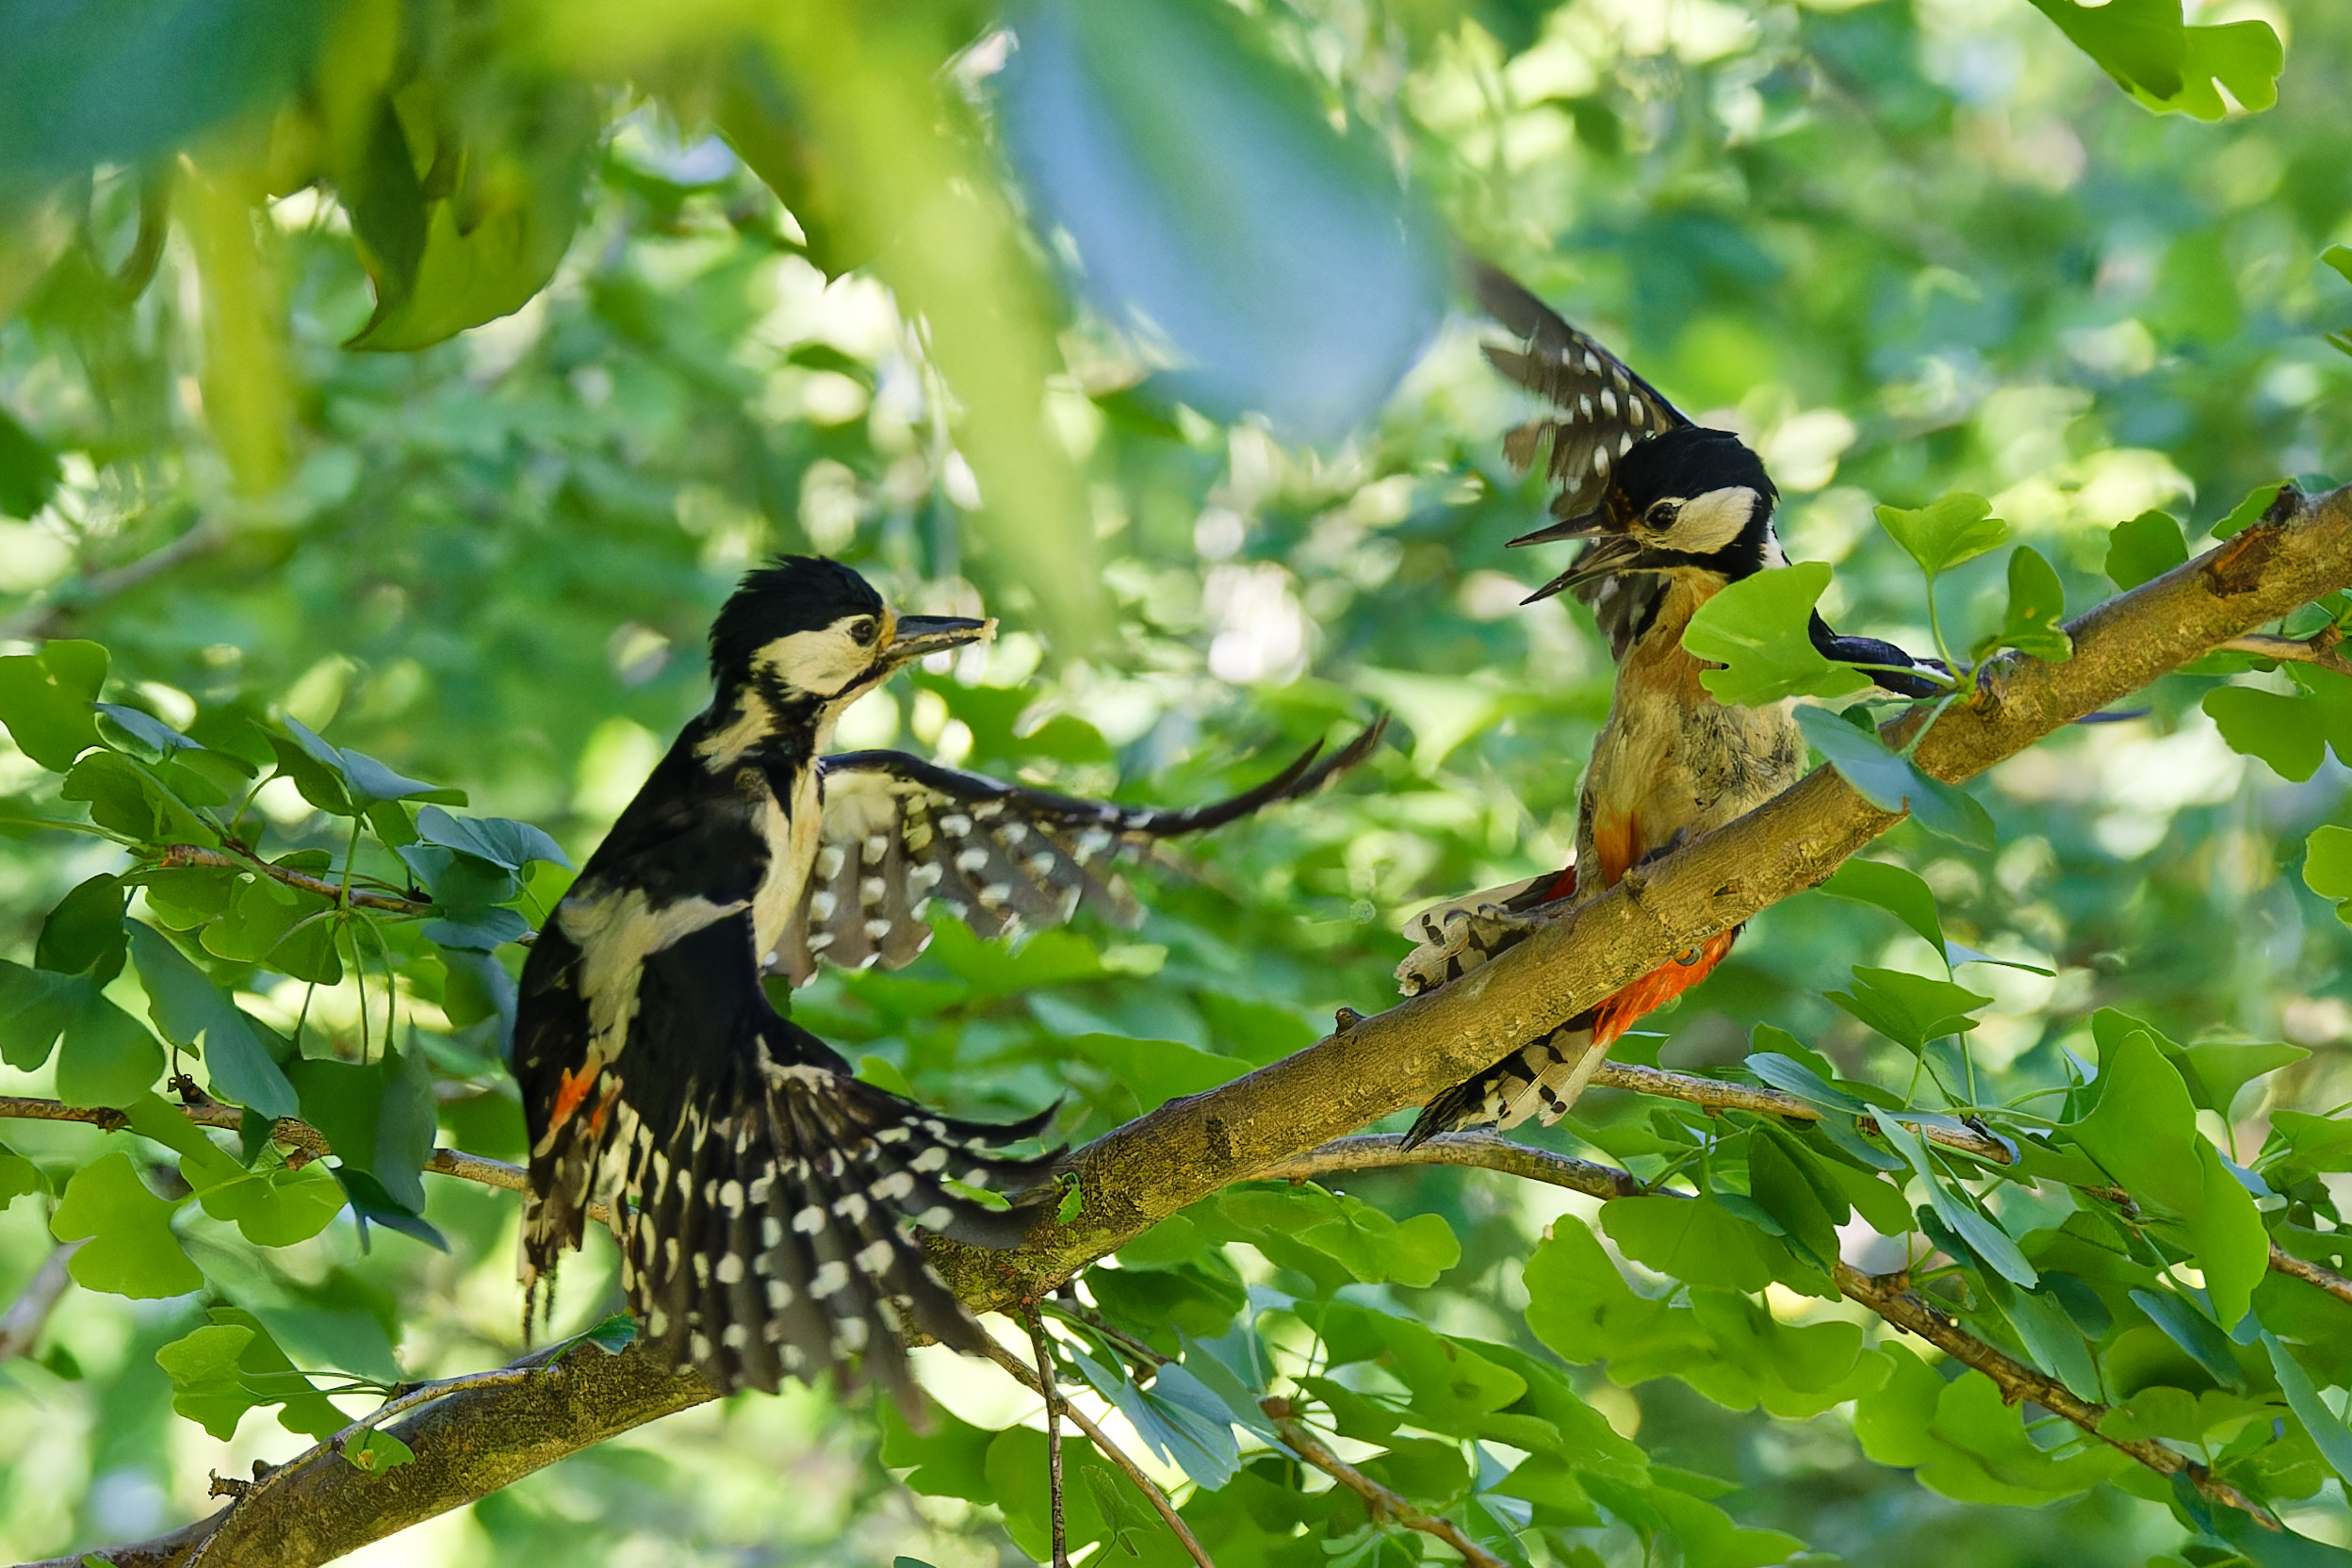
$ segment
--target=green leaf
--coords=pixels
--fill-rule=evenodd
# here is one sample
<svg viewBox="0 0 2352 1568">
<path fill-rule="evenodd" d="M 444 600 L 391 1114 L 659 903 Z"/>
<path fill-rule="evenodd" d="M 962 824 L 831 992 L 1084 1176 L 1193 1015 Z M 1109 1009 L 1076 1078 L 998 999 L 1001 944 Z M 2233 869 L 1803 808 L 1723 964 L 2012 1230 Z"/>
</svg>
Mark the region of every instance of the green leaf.
<svg viewBox="0 0 2352 1568">
<path fill-rule="evenodd" d="M 63 974 L 89 975 L 97 987 L 109 983 L 122 970 L 127 949 L 123 917 L 125 899 L 123 884 L 113 875 L 100 874 L 78 884 L 54 907 L 44 921 L 36 947 L 35 962 L 41 969 Z"/>
<path fill-rule="evenodd" d="M 1690 1284 L 1750 1291 L 1761 1290 L 1772 1279 L 1771 1269 L 1758 1244 L 1759 1232 L 1735 1217 L 1713 1200 L 1659 1196 L 1616 1199 L 1602 1205 L 1601 1225 L 1625 1256 L 1650 1268 Z"/>
<path fill-rule="evenodd" d="M 1217 1200 L 1217 1211 L 1234 1223 L 1267 1237 L 1296 1241 L 1335 1261 L 1364 1283 L 1393 1282 L 1425 1289 L 1460 1260 L 1460 1246 L 1443 1217 L 1425 1214 L 1401 1222 L 1348 1195 L 1331 1193 L 1312 1183 L 1292 1186 L 1247 1188 L 1229 1191 Z"/>
<path fill-rule="evenodd" d="M 638 1326 L 634 1317 L 625 1312 L 605 1318 L 578 1336 L 580 1341 L 594 1345 L 607 1354 L 618 1355 L 638 1338 Z"/>
<path fill-rule="evenodd" d="M 1138 1039 L 1097 1032 L 1068 1037 L 1062 1045 L 1073 1058 L 1096 1064 L 1116 1078 L 1135 1099 L 1131 1110 L 1114 1089 L 1109 1110 L 1123 1121 L 1130 1115 L 1154 1108 L 1169 1100 L 1216 1087 L 1250 1070 L 1250 1063 L 1237 1058 L 1206 1053 L 1178 1041 Z"/>
<path fill-rule="evenodd" d="M 0 1144 L 0 1210 L 4 1210 L 19 1197 L 48 1192 L 48 1184 L 40 1168 L 30 1160 Z"/>
<path fill-rule="evenodd" d="M 1990 515 L 1990 504 L 1983 498 L 1967 494 L 1952 494 L 1917 511 L 1881 505 L 1874 510 L 1881 527 L 1911 555 L 1930 579 L 1996 548 L 2009 537 L 2006 523 Z"/>
<path fill-rule="evenodd" d="M 95 990 L 87 978 L 60 974 L 0 960 L 0 1059 L 20 1071 L 33 1071 L 44 1064 L 62 1029 L 87 1006 Z"/>
<path fill-rule="evenodd" d="M 1910 760 L 1888 750 L 1875 733 L 1856 727 L 1827 710 L 1801 704 L 1794 712 L 1798 725 L 1808 740 L 1861 796 L 1883 811 L 1908 811 L 1927 830 L 1974 848 L 1992 849 L 1998 837 L 1984 808 L 1961 790 L 1919 771 Z"/>
<path fill-rule="evenodd" d="M 1896 864 L 1859 858 L 1848 858 L 1817 890 L 1875 906 L 1891 913 L 1931 944 L 1945 961 L 1948 972 L 1962 962 L 1984 962 L 2046 975 L 2051 971 L 2016 960 L 1996 958 L 1944 937 L 1938 906 L 1926 882 L 1916 874 Z"/>
<path fill-rule="evenodd" d="M 1522 1274 L 1530 1300 L 1526 1315 L 1531 1332 L 1564 1360 L 1580 1364 L 1610 1358 L 1681 1353 L 1707 1342 L 1684 1314 L 1676 1315 L 1667 1301 L 1640 1296 L 1628 1285 L 1614 1264 L 1582 1221 L 1571 1216 L 1558 1220 L 1533 1252 Z"/>
<path fill-rule="evenodd" d="M 1851 1217 L 1851 1206 L 1824 1174 L 1810 1168 L 1817 1164 L 1807 1152 L 1767 1128 L 1759 1128 L 1749 1142 L 1750 1197 L 1782 1225 L 1787 1238 L 1805 1250 L 1816 1266 L 1827 1272 L 1839 1257 L 1837 1227 Z"/>
<path fill-rule="evenodd" d="M 2182 1073 L 2163 1056 L 2148 1031 L 2135 1028 L 2112 1052 L 2102 1046 L 2099 1098 L 2090 1116 L 2061 1129 L 2114 1176 L 2140 1203 L 2174 1217 L 2185 1230 L 2218 1319 L 2235 1325 L 2246 1314 L 2252 1291 L 2267 1268 L 2268 1240 L 2252 1197 L 2196 1129 L 2196 1108 Z"/>
<path fill-rule="evenodd" d="M 2009 596 L 2006 617 L 2001 629 L 1977 644 L 1973 653 L 1981 660 L 2002 645 L 2049 663 L 2064 662 L 2072 657 L 2072 644 L 2064 629 L 2065 604 L 2063 586 L 2053 567 L 2033 547 L 2020 545 L 2011 554 L 2007 572 Z"/>
<path fill-rule="evenodd" d="M 143 923 L 130 922 L 130 951 L 148 998 L 151 1019 L 168 1040 L 184 1048 L 202 1047 L 216 1094 L 272 1119 L 298 1114 L 298 1099 L 256 1025 L 167 938 Z"/>
<path fill-rule="evenodd" d="M 1826 563 L 1797 563 L 1783 570 L 1756 573 L 1718 592 L 1693 613 L 1682 638 L 1683 647 L 1697 659 L 1723 666 L 1703 672 L 1700 679 L 1709 693 L 1726 705 L 1764 705 L 1799 694 L 1836 697 L 1869 688 L 1870 678 L 1851 666 L 1828 661 L 1814 645 L 1808 632 L 1814 607 L 1831 580 L 1832 569 Z"/>
<path fill-rule="evenodd" d="M 1056 1208 L 1056 1222 L 1066 1226 L 1074 1224 L 1084 1211 L 1085 1198 L 1083 1182 L 1073 1177 L 1067 1184 Z"/>
<path fill-rule="evenodd" d="M 155 1358 L 172 1381 L 174 1409 L 223 1442 L 233 1435 L 246 1412 L 258 1406 L 280 1405 L 279 1422 L 286 1430 L 324 1439 L 342 1429 L 349 1421 L 293 1364 L 264 1324 L 253 1314 L 233 1307 L 216 1304 L 208 1313 L 212 1323 L 159 1348 Z"/>
<path fill-rule="evenodd" d="M 2201 1108 L 2210 1109 L 2227 1119 L 2237 1094 L 2251 1080 L 2305 1059 L 2312 1053 L 2302 1048 L 2279 1042 L 2211 1042 L 2183 1049 L 2176 1062 L 2189 1077 L 2192 1092 Z"/>
<path fill-rule="evenodd" d="M 2166 1291 L 2134 1287 L 2128 1296 L 2165 1335 L 2226 1389 L 2244 1390 L 2246 1377 L 2237 1360 L 2228 1334 L 2192 1303 Z"/>
<path fill-rule="evenodd" d="M 454 182 L 427 188 L 400 118 L 385 99 L 364 153 L 343 175 L 343 193 L 376 294 L 376 310 L 346 348 L 393 351 L 417 351 L 518 309 L 545 287 L 572 237 L 598 139 L 597 100 L 587 84 L 551 75 L 505 89 L 517 99 L 499 122 L 502 137 L 481 116 L 462 128 L 449 117 L 435 118 L 425 172 L 437 177 L 443 168 L 462 171 Z"/>
<path fill-rule="evenodd" d="M 2182 111 L 2201 120 L 2219 121 L 2230 111 L 2218 89 L 2227 89 L 2231 99 L 2247 111 L 2258 112 L 2273 107 L 2277 100 L 2277 81 L 2283 69 L 2283 45 L 2267 22 L 2248 20 L 2213 25 L 2190 26 L 2184 30 L 2183 90 L 2177 94 L 2150 103 L 2150 107 Z M 2148 103 L 2148 95 L 2134 93 Z"/>
<path fill-rule="evenodd" d="M 2248 495 L 2211 531 L 2214 539 L 2227 539 L 2258 522 L 2268 510 L 2287 482 L 2282 480 L 2258 487 Z"/>
<path fill-rule="evenodd" d="M 2303 879 L 2314 893 L 2337 903 L 2339 918 L 2352 923 L 2352 908 L 2345 903 L 2352 900 L 2352 828 L 2326 825 L 2314 830 L 2307 841 Z"/>
<path fill-rule="evenodd" d="M 298 788 L 312 804 L 333 814 L 351 817 L 380 803 L 415 799 L 461 806 L 466 803 L 464 792 L 400 776 L 364 753 L 335 748 L 290 715 L 283 721 L 292 740 L 291 746 L 273 736 L 281 766 L 295 777 Z"/>
<path fill-rule="evenodd" d="M 313 1163 L 298 1169 L 265 1162 L 250 1168 L 214 1144 L 204 1132 L 151 1091 L 124 1108 L 131 1129 L 181 1153 L 181 1173 L 208 1215 L 236 1223 L 246 1239 L 264 1246 L 290 1246 L 319 1233 L 344 1206 L 343 1192 L 324 1168 Z"/>
<path fill-rule="evenodd" d="M 414 1451 L 398 1438 L 381 1429 L 370 1428 L 363 1432 L 358 1439 L 343 1446 L 343 1457 L 355 1468 L 373 1476 L 414 1461 Z"/>
<path fill-rule="evenodd" d="M 911 1469 L 904 1484 L 920 1494 L 955 1497 L 978 1502 L 989 1501 L 989 1486 L 986 1469 L 988 1451 L 997 1433 L 970 1424 L 944 1410 L 932 1410 L 929 1431 L 916 1432 L 893 1401 L 878 1401 L 874 1411 L 881 1434 L 879 1456 L 881 1463 L 894 1471 Z"/>
<path fill-rule="evenodd" d="M 2309 1374 L 2270 1330 L 2264 1329 L 2261 1336 L 2287 1403 L 2340 1478 L 2352 1485 L 2352 1429 L 2323 1401 Z"/>
<path fill-rule="evenodd" d="M 166 1051 L 149 1031 L 113 1003 L 92 992 L 65 1026 L 56 1070 L 57 1093 L 67 1103 L 81 1106 L 122 1106 L 147 1092 L 161 1075 L 166 1066 Z"/>
<path fill-rule="evenodd" d="M 59 792 L 65 799 L 88 803 L 92 822 L 141 842 L 162 844 L 184 842 L 205 847 L 219 843 L 218 830 L 150 768 L 118 752 L 102 750 L 88 754 L 71 767 Z"/>
<path fill-rule="evenodd" d="M 2122 590 L 2133 589 L 2184 564 L 2189 556 L 2180 524 L 2165 513 L 2150 510 L 2112 528 L 2104 565 L 2105 574 Z"/>
<path fill-rule="evenodd" d="M 429 1070 L 420 1046 L 404 1054 L 388 1049 L 377 1061 L 365 1065 L 308 1058 L 289 1063 L 286 1071 L 297 1093 L 302 1118 L 324 1134 L 339 1166 L 372 1176 L 394 1204 L 412 1216 L 423 1212 L 424 1193 L 418 1174 L 433 1150 L 434 1117 Z"/>
<path fill-rule="evenodd" d="M 1980 995 L 1949 981 L 1938 981 L 1890 970 L 1854 966 L 1851 990 L 1823 993 L 1826 999 L 1882 1035 L 1918 1052 L 1930 1039 L 1975 1029 L 1979 1021 L 1969 1015 L 1992 1003 L 1992 997 Z"/>
<path fill-rule="evenodd" d="M 2184 112 L 2207 121 L 2222 119 L 2229 109 L 2217 88 L 2226 87 L 2238 105 L 2250 112 L 2266 109 L 2276 103 L 2276 82 L 2283 64 L 2283 48 L 2267 23 L 2252 22 L 2185 27 L 2179 0 L 2113 0 L 2096 8 L 2068 0 L 2033 0 L 2066 36 L 2144 106 L 2159 112 Z"/>
<path fill-rule="evenodd" d="M 140 1181 L 128 1152 L 115 1152 L 74 1173 L 50 1224 L 52 1232 L 61 1242 L 88 1238 L 88 1244 L 74 1252 L 67 1266 L 74 1279 L 87 1288 L 139 1298 L 158 1298 L 183 1295 L 203 1287 L 204 1276 L 178 1243 L 170 1224 L 177 1206 L 154 1195 Z"/>
<path fill-rule="evenodd" d="M 47 642 L 38 653 L 0 658 L 0 719 L 26 757 L 52 772 L 66 772 L 82 751 L 100 743 L 92 710 L 107 674 L 110 661 L 106 649 L 94 642 L 66 640 Z"/>
<path fill-rule="evenodd" d="M 1974 1199 L 1950 1183 L 1936 1168 L 1920 1133 L 1887 1117 L 1880 1122 L 1886 1139 L 1907 1158 L 1927 1188 L 1934 1212 L 1995 1274 L 2029 1291 L 2039 1284 L 2039 1274 L 2018 1249 L 2015 1241 L 1979 1208 Z"/>
<path fill-rule="evenodd" d="M 2259 758 L 2281 776 L 2297 783 L 2310 779 L 2324 759 L 2326 734 L 2314 721 L 2311 704 L 2298 696 L 2233 684 L 2215 688 L 2204 696 L 2201 707 L 2214 721 L 2225 742 L 2236 752 Z"/>
<path fill-rule="evenodd" d="M 62 472 L 55 453 L 4 410 L 0 410 L 0 515 L 30 519 L 46 505 Z"/>
<path fill-rule="evenodd" d="M 1158 1367 L 1150 1389 L 1139 1388 L 1116 1362 L 1103 1363 L 1077 1351 L 1072 1358 L 1090 1386 L 1120 1410 L 1148 1447 L 1167 1462 L 1175 1464 L 1197 1482 L 1213 1490 L 1222 1486 L 1236 1473 L 1238 1447 L 1233 1433 L 1233 1417 L 1224 1401 L 1181 1363 L 1172 1361 Z"/>
<path fill-rule="evenodd" d="M 2323 252 L 2319 259 L 2336 270 L 2348 282 L 2352 282 L 2352 246 L 2333 245 Z"/>
<path fill-rule="evenodd" d="M 504 818 L 457 818 L 436 805 L 420 808 L 414 825 L 421 841 L 463 852 L 512 872 L 519 872 L 531 861 L 545 861 L 570 868 L 571 862 L 551 836 L 534 825 Z"/>
<path fill-rule="evenodd" d="M 166 761 L 179 752 L 199 748 L 196 742 L 139 709 L 104 702 L 93 705 L 101 739 L 115 749 L 127 751 L 150 764 Z"/>
</svg>

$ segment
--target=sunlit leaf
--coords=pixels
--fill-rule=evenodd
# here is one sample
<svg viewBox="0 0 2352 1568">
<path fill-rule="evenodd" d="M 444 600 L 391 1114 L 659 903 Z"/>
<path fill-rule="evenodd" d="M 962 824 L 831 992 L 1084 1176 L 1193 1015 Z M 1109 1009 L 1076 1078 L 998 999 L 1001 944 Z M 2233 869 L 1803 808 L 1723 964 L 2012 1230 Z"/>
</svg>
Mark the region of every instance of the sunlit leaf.
<svg viewBox="0 0 2352 1568">
<path fill-rule="evenodd" d="M 55 641 L 44 644 L 39 653 L 0 657 L 0 719 L 24 755 L 53 772 L 65 772 L 81 751 L 99 743 L 92 707 L 107 676 L 110 661 L 104 646 L 86 641 Z"/>
<path fill-rule="evenodd" d="M 1909 510 L 1882 505 L 1874 510 L 1881 527 L 1912 556 L 1930 579 L 1996 548 L 2009 537 L 2006 523 L 1990 515 L 1990 503 L 1981 497 L 1953 493 L 1922 509 Z"/>
<path fill-rule="evenodd" d="M 2150 510 L 2111 529 L 2103 570 L 2120 589 L 2133 589 L 2185 563 L 2189 554 L 2179 523 L 2164 512 Z"/>
<path fill-rule="evenodd" d="M 218 1094 L 272 1119 L 296 1115 L 298 1100 L 259 1028 L 168 939 L 141 922 L 128 922 L 131 953 L 149 1000 L 150 1015 L 167 1039 L 187 1049 L 201 1045 Z"/>
<path fill-rule="evenodd" d="M 2003 645 L 2049 663 L 2063 662 L 2073 655 L 2071 640 L 2063 629 L 2065 607 L 2063 587 L 2055 571 L 2038 552 L 2021 544 L 2012 552 L 2007 569 L 2009 596 L 2003 627 L 1976 645 L 1975 653 L 1980 659 Z"/>
<path fill-rule="evenodd" d="M 1993 998 L 1974 993 L 1955 984 L 1880 968 L 1854 966 L 1850 990 L 1824 993 L 1827 999 L 1877 1032 L 1917 1052 L 1931 1039 L 1977 1028 L 1979 1021 L 1970 1015 L 1991 1004 Z"/>
<path fill-rule="evenodd" d="M 1971 847 L 1989 850 L 1996 841 L 1996 830 L 1985 808 L 1963 791 L 1919 770 L 1908 759 L 1889 751 L 1874 733 L 1860 729 L 1825 710 L 1803 704 L 1796 709 L 1796 719 L 1806 739 L 1868 802 L 1885 811 L 1909 811 L 1923 828 Z"/>
<path fill-rule="evenodd" d="M 51 1231 L 61 1240 L 88 1239 L 88 1244 L 74 1252 L 68 1266 L 74 1280 L 90 1289 L 139 1298 L 173 1297 L 201 1288 L 204 1278 L 181 1247 L 171 1227 L 176 1205 L 155 1196 L 140 1180 L 128 1153 L 119 1152 L 106 1155 L 74 1174 L 51 1220 Z"/>
<path fill-rule="evenodd" d="M 2324 758 L 2327 743 L 2311 705 L 2298 696 L 2245 686 L 2221 686 L 2206 694 L 2201 705 L 2232 750 L 2261 759 L 2281 776 L 2298 782 L 2311 778 Z"/>
<path fill-rule="evenodd" d="M 1792 695 L 1838 696 L 1869 688 L 1870 678 L 1851 666 L 1827 660 L 1814 645 L 1808 631 L 1815 606 L 1831 580 L 1831 567 L 1823 563 L 1807 562 L 1743 578 L 1710 597 L 1690 618 L 1682 645 L 1695 657 L 1724 667 L 1705 671 L 1700 680 L 1719 702 L 1760 706 Z"/>
</svg>

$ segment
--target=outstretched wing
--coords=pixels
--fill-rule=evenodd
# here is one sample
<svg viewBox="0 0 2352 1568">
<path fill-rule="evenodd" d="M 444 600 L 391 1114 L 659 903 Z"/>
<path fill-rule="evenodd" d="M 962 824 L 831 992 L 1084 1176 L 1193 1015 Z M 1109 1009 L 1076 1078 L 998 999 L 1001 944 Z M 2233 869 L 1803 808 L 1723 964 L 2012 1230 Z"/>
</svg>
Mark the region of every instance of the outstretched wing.
<svg viewBox="0 0 2352 1568">
<path fill-rule="evenodd" d="M 802 906 L 779 941 L 775 960 L 796 986 L 813 977 L 820 958 L 847 967 L 901 967 L 922 953 L 932 933 L 923 918 L 928 903 L 938 899 L 985 939 L 1063 923 L 1083 902 L 1120 923 L 1134 923 L 1140 912 L 1109 864 L 1122 853 L 1139 853 L 1156 841 L 1221 826 L 1282 801 L 1309 794 L 1370 754 L 1387 725 L 1384 717 L 1328 758 L 1318 743 L 1262 785 L 1227 799 L 1184 809 L 1158 809 L 1076 799 L 940 766 L 894 751 L 854 752 L 823 758 L 823 841 Z"/>
<path fill-rule="evenodd" d="M 1655 388 L 1592 338 L 1566 322 L 1522 286 L 1494 267 L 1478 264 L 1472 278 L 1480 305 L 1523 341 L 1518 350 L 1488 345 L 1485 357 L 1508 379 L 1548 400 L 1555 412 L 1513 429 L 1505 438 L 1505 455 L 1522 472 L 1532 467 L 1548 442 L 1548 476 L 1560 486 L 1550 506 L 1554 517 L 1571 523 L 1592 516 L 1602 505 L 1611 466 L 1642 439 L 1691 422 Z"/>
</svg>

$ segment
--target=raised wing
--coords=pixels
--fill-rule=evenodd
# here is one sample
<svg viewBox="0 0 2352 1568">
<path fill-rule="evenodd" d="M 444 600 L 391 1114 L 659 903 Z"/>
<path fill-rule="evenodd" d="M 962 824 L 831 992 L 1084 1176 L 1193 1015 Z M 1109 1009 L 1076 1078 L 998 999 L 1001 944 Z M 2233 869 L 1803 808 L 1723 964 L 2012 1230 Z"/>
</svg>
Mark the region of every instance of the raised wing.
<svg viewBox="0 0 2352 1568">
<path fill-rule="evenodd" d="M 1279 802 L 1311 793 L 1369 755 L 1387 726 L 1385 716 L 1328 758 L 1316 744 L 1267 781 L 1228 799 L 1182 809 L 1134 808 L 1068 797 L 938 765 L 894 751 L 853 752 L 822 759 L 823 842 L 802 907 L 779 942 L 775 961 L 796 986 L 813 977 L 820 958 L 849 968 L 905 966 L 923 951 L 932 934 L 923 913 L 936 898 L 985 939 L 1063 923 L 1085 902 L 1119 923 L 1133 924 L 1141 912 L 1110 864 L 1119 856 L 1139 854 L 1159 841 L 1218 827 Z"/>
<path fill-rule="evenodd" d="M 1490 265 L 1477 264 L 1472 278 L 1480 305 L 1523 341 L 1518 351 L 1489 345 L 1484 354 L 1502 375 L 1552 403 L 1554 412 L 1513 429 L 1505 438 L 1505 455 L 1522 472 L 1532 467 L 1548 442 L 1547 475 L 1560 486 L 1549 510 L 1565 524 L 1590 518 L 1601 508 L 1611 466 L 1642 439 L 1691 422 L 1649 384 L 1592 338 L 1566 322 L 1517 282 Z"/>
</svg>

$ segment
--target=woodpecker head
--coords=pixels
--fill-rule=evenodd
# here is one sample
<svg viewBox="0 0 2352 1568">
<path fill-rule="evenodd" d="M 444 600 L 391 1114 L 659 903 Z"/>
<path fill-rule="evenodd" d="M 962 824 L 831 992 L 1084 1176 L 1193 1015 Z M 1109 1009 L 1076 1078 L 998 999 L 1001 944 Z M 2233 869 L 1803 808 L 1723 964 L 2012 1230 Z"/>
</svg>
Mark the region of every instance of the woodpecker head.
<svg viewBox="0 0 2352 1568">
<path fill-rule="evenodd" d="M 820 557 L 785 556 L 747 574 L 715 618 L 710 632 L 710 659 L 716 692 L 712 711 L 759 727 L 822 727 L 900 667 L 924 656 L 994 635 L 994 620 L 898 615 L 858 574 L 843 564 Z M 730 760 L 760 737 L 746 733 L 723 749 Z"/>
<path fill-rule="evenodd" d="M 1683 424 L 1636 443 L 1618 460 L 1595 512 L 1513 540 L 1514 545 L 1570 539 L 1592 541 L 1566 571 L 1531 596 L 1531 600 L 1625 574 L 1695 574 L 1720 586 L 1785 563 L 1772 527 L 1778 494 L 1756 454 L 1731 433 Z"/>
</svg>

